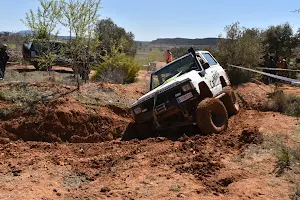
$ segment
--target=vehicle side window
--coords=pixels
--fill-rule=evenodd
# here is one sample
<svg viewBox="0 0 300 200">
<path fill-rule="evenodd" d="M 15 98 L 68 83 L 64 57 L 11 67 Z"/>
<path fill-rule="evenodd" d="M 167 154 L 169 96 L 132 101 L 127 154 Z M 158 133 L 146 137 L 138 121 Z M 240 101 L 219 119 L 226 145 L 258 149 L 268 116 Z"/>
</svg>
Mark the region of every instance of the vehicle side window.
<svg viewBox="0 0 300 200">
<path fill-rule="evenodd" d="M 205 58 L 210 66 L 217 65 L 217 61 L 208 53 L 203 53 L 204 58 Z"/>
</svg>

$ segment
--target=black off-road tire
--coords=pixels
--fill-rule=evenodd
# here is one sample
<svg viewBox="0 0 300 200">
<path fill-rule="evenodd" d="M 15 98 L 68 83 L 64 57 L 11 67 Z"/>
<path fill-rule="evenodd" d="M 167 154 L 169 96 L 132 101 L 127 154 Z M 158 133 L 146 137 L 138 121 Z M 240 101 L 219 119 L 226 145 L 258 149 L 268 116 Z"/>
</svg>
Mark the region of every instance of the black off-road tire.
<svg viewBox="0 0 300 200">
<path fill-rule="evenodd" d="M 226 96 L 222 97 L 222 101 L 225 106 L 227 110 L 227 112 L 229 116 L 236 115 L 239 111 L 240 109 L 238 101 L 234 92 L 231 87 L 228 86 L 223 88 L 223 93 L 225 93 L 225 95 Z"/>
<path fill-rule="evenodd" d="M 131 122 L 127 127 L 123 135 L 122 140 L 126 141 L 134 139 L 139 139 L 141 140 L 149 138 L 153 136 L 154 136 L 152 129 L 152 123 L 139 123 Z"/>
<path fill-rule="evenodd" d="M 145 122 L 143 123 L 137 123 L 136 126 L 137 136 L 138 134 L 138 139 L 142 139 L 141 140 L 149 138 L 155 135 L 152 133 L 154 133 L 152 129 L 153 123 L 149 122 Z"/>
<path fill-rule="evenodd" d="M 196 122 L 202 133 L 205 134 L 218 133 L 223 131 L 227 129 L 228 125 L 228 115 L 226 109 L 224 105 L 219 99 L 212 98 L 208 98 L 200 102 L 196 110 Z"/>
<path fill-rule="evenodd" d="M 123 134 L 122 139 L 123 141 L 127 141 L 138 138 L 138 135 L 136 129 L 136 124 L 133 122 L 129 123 L 129 124 Z"/>
</svg>

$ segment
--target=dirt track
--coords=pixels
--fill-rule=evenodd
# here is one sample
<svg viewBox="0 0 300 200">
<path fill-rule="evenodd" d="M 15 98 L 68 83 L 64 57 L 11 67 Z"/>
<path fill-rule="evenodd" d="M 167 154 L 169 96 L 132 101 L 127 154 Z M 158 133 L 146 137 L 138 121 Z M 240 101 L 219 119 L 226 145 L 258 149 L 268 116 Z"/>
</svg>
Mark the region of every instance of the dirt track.
<svg viewBox="0 0 300 200">
<path fill-rule="evenodd" d="M 289 199 L 293 185 L 286 177 L 275 177 L 276 158 L 268 153 L 260 153 L 264 136 L 280 133 L 288 135 L 293 135 L 299 123 L 299 119 L 271 112 L 262 112 L 254 110 L 271 88 L 267 86 L 260 86 L 265 90 L 258 90 L 256 84 L 250 83 L 236 90 L 247 104 L 238 115 L 230 118 L 229 127 L 227 131 L 221 134 L 203 136 L 192 127 L 183 129 L 180 137 L 161 137 L 144 140 L 120 141 L 119 137 L 131 120 L 126 109 L 117 106 L 88 103 L 89 101 L 76 98 L 71 94 L 50 103 L 35 106 L 34 112 L 17 109 L 0 122 L 1 139 L 0 144 L 0 199 Z M 110 91 L 112 96 L 117 95 L 121 99 L 131 102 L 146 91 L 145 82 L 140 82 L 126 86 L 107 84 L 92 84 L 82 87 L 81 95 L 100 88 L 102 92 Z M 1 100 L 0 104 L 1 108 L 8 108 L 13 103 Z M 68 143 L 70 142 L 97 142 L 95 143 Z M 100 93 L 102 98 L 108 102 L 104 94 Z M 299 180 L 297 174 L 294 179 Z M 143 73 L 141 78 L 147 74 Z M 53 142 L 48 143 L 39 141 Z"/>
</svg>

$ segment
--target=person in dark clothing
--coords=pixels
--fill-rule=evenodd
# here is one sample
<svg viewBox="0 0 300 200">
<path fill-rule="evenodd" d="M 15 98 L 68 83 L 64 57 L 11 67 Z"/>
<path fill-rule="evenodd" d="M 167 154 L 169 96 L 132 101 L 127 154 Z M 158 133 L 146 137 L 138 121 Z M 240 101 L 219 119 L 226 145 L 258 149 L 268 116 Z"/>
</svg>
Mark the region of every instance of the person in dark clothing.
<svg viewBox="0 0 300 200">
<path fill-rule="evenodd" d="M 270 62 L 269 67 L 272 68 L 276 68 L 276 63 L 273 57 L 271 55 L 270 57 Z"/>
<path fill-rule="evenodd" d="M 4 78 L 5 73 L 6 65 L 9 59 L 9 57 L 7 53 L 7 46 L 6 44 L 2 44 L 0 47 L 0 80 L 3 80 Z"/>
</svg>

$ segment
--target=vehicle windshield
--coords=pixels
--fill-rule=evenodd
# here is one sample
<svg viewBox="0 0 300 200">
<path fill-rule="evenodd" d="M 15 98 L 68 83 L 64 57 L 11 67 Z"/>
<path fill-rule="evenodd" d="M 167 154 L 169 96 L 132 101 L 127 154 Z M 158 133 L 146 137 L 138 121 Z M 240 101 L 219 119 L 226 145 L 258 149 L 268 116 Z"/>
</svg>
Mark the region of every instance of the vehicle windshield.
<svg viewBox="0 0 300 200">
<path fill-rule="evenodd" d="M 178 76 L 182 74 L 186 73 L 194 69 L 197 69 L 197 66 L 193 57 L 191 56 L 193 55 L 189 55 L 187 56 L 182 58 L 172 63 L 167 66 L 156 72 L 151 75 L 151 83 L 150 90 L 152 90 L 163 84 L 173 77 L 177 75 Z"/>
</svg>

